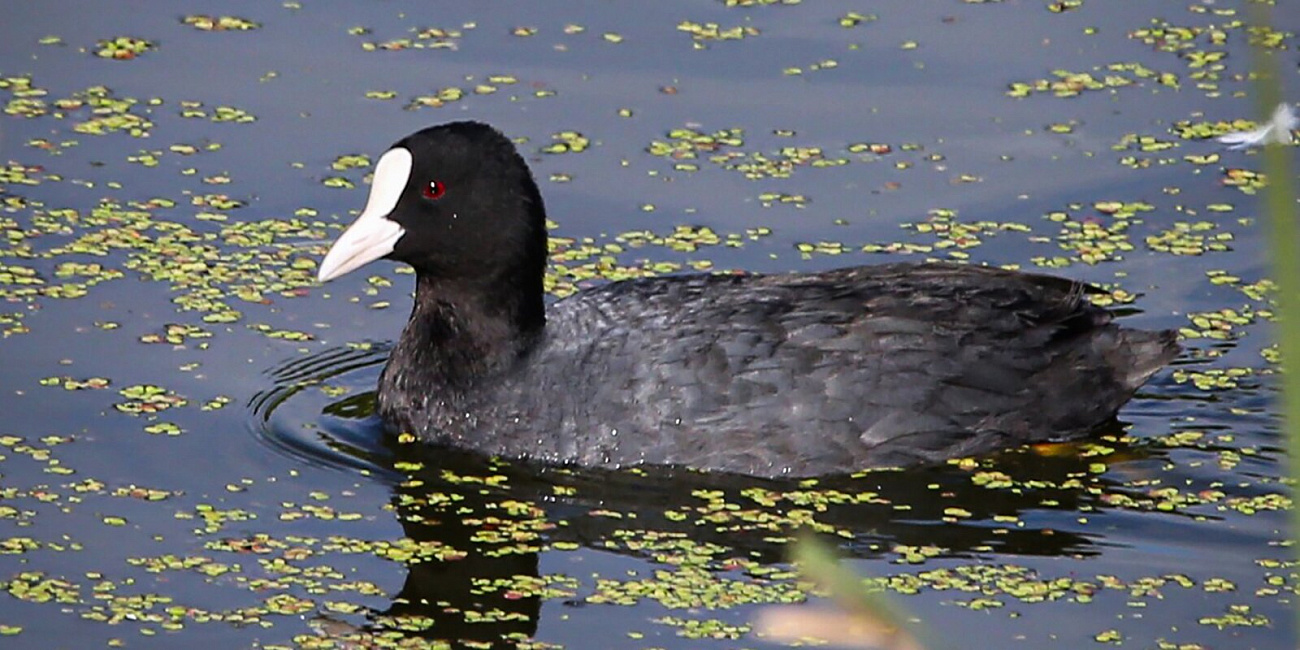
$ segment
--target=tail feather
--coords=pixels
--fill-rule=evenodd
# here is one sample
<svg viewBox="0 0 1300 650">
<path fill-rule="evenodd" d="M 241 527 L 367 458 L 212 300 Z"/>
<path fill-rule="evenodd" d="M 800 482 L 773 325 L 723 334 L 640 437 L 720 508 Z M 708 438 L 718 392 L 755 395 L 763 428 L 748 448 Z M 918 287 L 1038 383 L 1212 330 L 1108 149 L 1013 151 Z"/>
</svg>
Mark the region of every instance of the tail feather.
<svg viewBox="0 0 1300 650">
<path fill-rule="evenodd" d="M 1177 332 L 1173 330 L 1153 331 L 1131 330 L 1121 330 L 1121 336 L 1124 342 L 1123 348 L 1127 353 L 1128 359 L 1126 364 L 1114 366 L 1118 368 L 1127 368 L 1127 373 L 1121 380 L 1131 390 L 1135 390 L 1179 355 L 1181 348 L 1177 342 Z"/>
</svg>

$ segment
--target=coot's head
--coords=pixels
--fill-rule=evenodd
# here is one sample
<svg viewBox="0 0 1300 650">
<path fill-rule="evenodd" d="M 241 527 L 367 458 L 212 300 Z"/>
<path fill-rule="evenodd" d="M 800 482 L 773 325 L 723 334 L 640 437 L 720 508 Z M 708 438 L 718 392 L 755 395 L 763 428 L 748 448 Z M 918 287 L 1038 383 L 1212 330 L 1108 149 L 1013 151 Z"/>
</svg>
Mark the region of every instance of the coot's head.
<svg viewBox="0 0 1300 650">
<path fill-rule="evenodd" d="M 509 139 L 488 125 L 474 122 L 456 122 L 424 129 L 396 142 L 377 162 L 368 200 L 359 218 L 341 235 L 325 256 L 317 273 L 320 281 L 331 280 L 382 257 L 410 264 L 422 277 L 439 282 L 467 283 L 473 285 L 502 285 L 523 283 L 539 296 L 546 255 L 545 211 L 538 189 L 526 165 Z"/>
</svg>

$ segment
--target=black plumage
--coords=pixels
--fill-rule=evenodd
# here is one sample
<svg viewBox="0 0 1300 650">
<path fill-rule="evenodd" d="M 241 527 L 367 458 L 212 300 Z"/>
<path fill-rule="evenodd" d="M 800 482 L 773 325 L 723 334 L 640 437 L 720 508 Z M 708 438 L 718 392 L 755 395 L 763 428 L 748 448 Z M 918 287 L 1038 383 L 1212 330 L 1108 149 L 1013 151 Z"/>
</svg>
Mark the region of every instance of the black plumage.
<svg viewBox="0 0 1300 650">
<path fill-rule="evenodd" d="M 424 440 L 505 456 L 593 466 L 670 464 L 759 475 L 817 475 L 984 453 L 1011 445 L 1078 435 L 1110 419 L 1135 390 L 1178 353 L 1173 333 L 1130 330 L 1112 323 L 1112 314 L 1087 301 L 1088 285 L 1060 278 L 979 267 L 941 264 L 888 264 L 811 274 L 687 275 L 619 282 L 584 291 L 544 308 L 541 283 L 546 259 L 545 211 L 531 175 L 509 141 L 485 124 L 457 123 L 420 131 L 393 146 L 410 152 L 405 182 L 391 180 L 396 203 L 377 217 L 401 227 L 390 250 L 329 253 L 320 273 L 327 280 L 380 255 L 412 264 L 417 272 L 415 307 L 379 381 L 380 414 L 393 429 L 417 433 Z M 436 181 L 446 192 L 435 197 L 426 188 Z M 349 234 L 370 217 L 370 205 Z"/>
</svg>

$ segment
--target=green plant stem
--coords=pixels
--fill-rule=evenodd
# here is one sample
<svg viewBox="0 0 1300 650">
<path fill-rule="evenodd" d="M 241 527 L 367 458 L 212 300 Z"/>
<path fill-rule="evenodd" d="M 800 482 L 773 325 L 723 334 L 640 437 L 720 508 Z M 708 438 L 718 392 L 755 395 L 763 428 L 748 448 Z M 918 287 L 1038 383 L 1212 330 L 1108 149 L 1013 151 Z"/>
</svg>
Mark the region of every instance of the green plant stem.
<svg viewBox="0 0 1300 650">
<path fill-rule="evenodd" d="M 1281 363 L 1282 387 L 1281 413 L 1288 442 L 1289 475 L 1292 479 L 1292 494 L 1300 477 L 1300 368 L 1295 367 L 1300 361 L 1300 237 L 1300 225 L 1297 220 L 1295 180 L 1292 175 L 1290 146 L 1270 142 L 1263 148 L 1263 168 L 1268 180 L 1263 205 L 1269 226 L 1273 278 L 1277 289 L 1276 297 L 1278 318 L 1275 329 Z M 1257 108 L 1262 125 L 1284 99 L 1274 54 L 1265 46 L 1257 44 L 1252 48 Z M 1259 30 L 1271 26 L 1270 7 L 1261 1 L 1252 4 L 1252 22 Z M 1291 508 L 1291 542 L 1300 539 L 1300 509 Z M 1300 629 L 1300 607 L 1296 607 L 1297 629 Z"/>
</svg>

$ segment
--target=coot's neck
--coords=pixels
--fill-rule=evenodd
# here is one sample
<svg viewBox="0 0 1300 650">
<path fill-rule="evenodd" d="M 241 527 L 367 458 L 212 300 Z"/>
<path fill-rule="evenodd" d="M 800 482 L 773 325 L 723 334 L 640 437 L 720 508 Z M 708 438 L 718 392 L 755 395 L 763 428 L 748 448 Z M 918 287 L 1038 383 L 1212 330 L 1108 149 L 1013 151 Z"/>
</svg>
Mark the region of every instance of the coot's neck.
<svg viewBox="0 0 1300 650">
<path fill-rule="evenodd" d="M 381 380 L 379 396 L 403 394 L 445 399 L 452 394 L 472 389 L 478 382 L 507 371 L 528 352 L 540 337 L 545 324 L 541 269 L 520 269 L 520 273 L 509 273 L 490 281 L 484 279 L 451 281 L 418 272 L 413 310 L 399 341 L 393 350 Z"/>
</svg>

